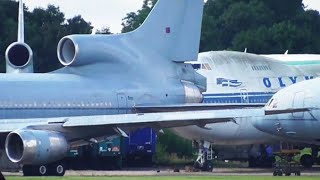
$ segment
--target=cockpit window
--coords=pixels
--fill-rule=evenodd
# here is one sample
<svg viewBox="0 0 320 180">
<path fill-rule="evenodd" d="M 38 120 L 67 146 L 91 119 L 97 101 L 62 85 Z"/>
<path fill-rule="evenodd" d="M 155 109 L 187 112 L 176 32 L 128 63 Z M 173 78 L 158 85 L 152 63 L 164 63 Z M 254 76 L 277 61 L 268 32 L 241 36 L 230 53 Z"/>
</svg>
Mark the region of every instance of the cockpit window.
<svg viewBox="0 0 320 180">
<path fill-rule="evenodd" d="M 274 100 L 275 99 L 271 99 L 269 102 L 268 104 L 267 102 L 267 106 L 270 106 Z"/>
<path fill-rule="evenodd" d="M 197 70 L 201 68 L 201 64 L 192 64 L 193 69 Z"/>
<path fill-rule="evenodd" d="M 205 63 L 201 65 L 201 69 L 209 70 L 213 70 L 212 69 L 208 63 Z"/>
<path fill-rule="evenodd" d="M 212 69 L 208 63 L 203 64 L 206 66 L 207 70 L 212 70 Z"/>
<path fill-rule="evenodd" d="M 277 108 L 278 106 L 278 104 L 277 99 L 276 101 L 273 97 L 266 105 L 266 107 L 273 108 Z"/>
</svg>

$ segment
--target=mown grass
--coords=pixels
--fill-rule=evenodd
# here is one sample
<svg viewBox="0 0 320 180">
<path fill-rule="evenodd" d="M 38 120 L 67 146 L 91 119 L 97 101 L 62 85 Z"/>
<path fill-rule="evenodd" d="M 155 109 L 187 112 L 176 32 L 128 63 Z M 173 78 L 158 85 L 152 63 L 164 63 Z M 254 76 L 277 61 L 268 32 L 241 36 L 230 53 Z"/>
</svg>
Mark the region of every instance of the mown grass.
<svg viewBox="0 0 320 180">
<path fill-rule="evenodd" d="M 110 180 L 151 180 L 149 179 L 156 180 L 273 180 L 277 179 L 282 180 L 319 180 L 320 178 L 319 176 L 307 176 L 293 177 L 295 176 L 288 177 L 282 176 L 284 177 L 263 176 L 144 176 L 130 177 L 126 176 L 112 177 L 90 177 L 84 176 L 86 177 L 7 177 L 8 180 L 40 180 L 44 179 L 49 180 L 105 180 L 103 179 Z"/>
</svg>

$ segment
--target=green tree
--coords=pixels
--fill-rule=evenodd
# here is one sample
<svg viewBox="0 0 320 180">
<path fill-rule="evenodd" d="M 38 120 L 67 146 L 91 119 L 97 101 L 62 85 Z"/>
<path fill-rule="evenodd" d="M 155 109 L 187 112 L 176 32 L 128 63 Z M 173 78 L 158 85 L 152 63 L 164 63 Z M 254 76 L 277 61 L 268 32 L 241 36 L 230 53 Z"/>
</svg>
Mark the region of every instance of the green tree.
<svg viewBox="0 0 320 180">
<path fill-rule="evenodd" d="M 57 45 L 59 41 L 63 36 L 67 34 L 62 25 L 65 21 L 64 14 L 60 12 L 59 8 L 52 5 L 49 5 L 47 9 L 43 9 L 39 8 L 38 9 L 34 9 L 32 13 L 27 13 L 26 20 L 26 42 L 30 45 L 34 52 L 34 66 L 35 72 L 46 72 L 54 70 L 61 66 L 57 59 L 56 51 Z"/>
<path fill-rule="evenodd" d="M 68 34 L 91 34 L 92 32 L 93 27 L 92 27 L 90 22 L 86 22 L 81 16 L 82 15 L 79 15 L 67 20 L 67 24 L 65 25 Z"/>
<path fill-rule="evenodd" d="M 159 134 L 158 137 L 158 143 L 162 148 L 163 151 L 164 149 L 167 153 L 171 154 L 174 153 L 178 155 L 178 157 L 191 157 L 193 156 L 193 152 L 192 143 L 191 141 L 175 135 L 172 131 L 168 130 L 163 131 L 166 133 L 162 134 Z"/>
<path fill-rule="evenodd" d="M 97 29 L 95 33 L 98 34 L 112 34 L 109 27 L 105 26 L 106 27 L 102 27 L 102 29 L 98 30 Z"/>
<path fill-rule="evenodd" d="M 122 33 L 129 32 L 134 30 L 138 28 L 144 21 L 150 12 L 157 1 L 158 0 L 144 0 L 142 8 L 136 12 L 131 12 L 127 14 L 122 23 L 123 28 L 122 29 Z"/>
<path fill-rule="evenodd" d="M 205 6 L 204 17 L 201 41 L 201 51 L 216 50 L 222 50 L 229 49 L 242 51 L 247 47 L 249 52 L 258 53 L 284 53 L 287 49 L 291 53 L 315 53 L 319 52 L 318 48 L 320 43 L 317 33 L 313 30 L 318 30 L 319 26 L 319 14 L 314 12 L 305 11 L 302 0 L 229 0 L 225 1 L 221 0 L 208 0 Z"/>
</svg>

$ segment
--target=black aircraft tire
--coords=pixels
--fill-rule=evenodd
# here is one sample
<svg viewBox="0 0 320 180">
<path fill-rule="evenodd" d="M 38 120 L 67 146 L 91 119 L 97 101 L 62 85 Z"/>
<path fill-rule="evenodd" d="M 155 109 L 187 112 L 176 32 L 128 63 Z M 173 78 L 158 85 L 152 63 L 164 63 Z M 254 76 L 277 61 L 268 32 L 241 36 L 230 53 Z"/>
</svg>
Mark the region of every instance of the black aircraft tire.
<svg viewBox="0 0 320 180">
<path fill-rule="evenodd" d="M 207 161 L 204 163 L 204 167 L 203 165 L 202 170 L 208 172 L 212 172 L 213 168 L 213 163 L 211 161 Z"/>
<path fill-rule="evenodd" d="M 48 167 L 45 165 L 39 165 L 41 166 L 37 166 L 36 169 L 36 175 L 39 176 L 47 176 L 48 174 Z"/>
<path fill-rule="evenodd" d="M 193 167 L 195 169 L 200 170 L 201 168 L 200 164 L 196 161 L 195 160 Z"/>
<path fill-rule="evenodd" d="M 66 167 L 64 163 L 60 162 L 56 163 L 54 163 L 49 166 L 49 175 L 52 176 L 60 176 L 60 177 L 64 176 L 66 171 Z"/>
</svg>

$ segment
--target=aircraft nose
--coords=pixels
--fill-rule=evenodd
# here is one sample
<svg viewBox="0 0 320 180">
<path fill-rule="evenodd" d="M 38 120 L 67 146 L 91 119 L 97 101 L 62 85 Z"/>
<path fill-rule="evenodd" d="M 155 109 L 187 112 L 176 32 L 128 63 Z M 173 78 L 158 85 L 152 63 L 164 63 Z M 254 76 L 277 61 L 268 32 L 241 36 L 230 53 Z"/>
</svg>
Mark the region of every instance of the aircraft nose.
<svg viewBox="0 0 320 180">
<path fill-rule="evenodd" d="M 274 120 L 265 118 L 266 117 L 259 117 L 261 118 L 256 118 L 252 121 L 252 125 L 257 129 L 260 131 L 271 134 L 274 134 L 275 130 L 275 126 L 276 122 Z"/>
</svg>

